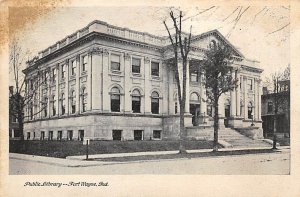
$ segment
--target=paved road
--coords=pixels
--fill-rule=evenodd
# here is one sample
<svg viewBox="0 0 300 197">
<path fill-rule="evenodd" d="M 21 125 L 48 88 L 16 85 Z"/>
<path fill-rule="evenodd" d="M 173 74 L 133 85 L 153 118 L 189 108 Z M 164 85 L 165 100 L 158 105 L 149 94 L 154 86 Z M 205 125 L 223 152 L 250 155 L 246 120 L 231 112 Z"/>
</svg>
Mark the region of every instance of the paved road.
<svg viewBox="0 0 300 197">
<path fill-rule="evenodd" d="M 289 174 L 290 162 L 290 158 L 289 151 L 285 151 L 281 153 L 274 153 L 231 156 L 197 158 L 187 159 L 182 159 L 158 161 L 139 162 L 108 165 L 93 166 L 87 167 L 65 167 L 39 163 L 29 161 L 10 159 L 10 174 L 35 174 L 33 175 L 42 174 L 64 175 L 71 174 L 118 174 L 120 175 L 125 174 L 218 174 L 222 175 L 241 174 Z"/>
</svg>

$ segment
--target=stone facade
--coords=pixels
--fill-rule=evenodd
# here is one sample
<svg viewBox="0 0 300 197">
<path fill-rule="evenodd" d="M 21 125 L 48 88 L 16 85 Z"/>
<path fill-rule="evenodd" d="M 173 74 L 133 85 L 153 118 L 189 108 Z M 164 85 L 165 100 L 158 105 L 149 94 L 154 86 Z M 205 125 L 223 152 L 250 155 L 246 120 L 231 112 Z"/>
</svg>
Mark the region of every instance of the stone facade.
<svg viewBox="0 0 300 197">
<path fill-rule="evenodd" d="M 168 37 L 160 37 L 110 25 L 101 21 L 93 21 L 86 27 L 69 36 L 43 51 L 36 57 L 28 62 L 28 66 L 24 71 L 28 80 L 28 84 L 36 87 L 35 100 L 26 110 L 27 117 L 24 132 L 25 137 L 31 133 L 31 139 L 62 139 L 67 138 L 80 139 L 84 136 L 93 139 L 109 140 L 113 139 L 120 140 L 177 139 L 179 132 L 179 105 L 177 101 L 177 87 L 172 66 L 169 62 L 174 57 Z M 203 59 L 203 54 L 210 42 L 222 42 L 232 47 L 234 53 L 233 76 L 240 80 L 239 86 L 233 91 L 222 96 L 219 106 L 221 127 L 248 127 L 253 122 L 261 129 L 260 108 L 261 99 L 260 75 L 262 71 L 259 67 L 257 61 L 248 60 L 225 39 L 216 29 L 199 35 L 192 36 L 187 73 L 187 95 L 185 112 L 186 116 L 186 127 L 198 126 L 198 128 L 208 128 L 212 123 L 211 115 L 213 111 L 212 107 L 206 101 L 206 91 L 202 83 L 204 78 L 203 73 L 198 72 L 196 61 Z M 44 84 L 36 85 L 39 80 Z M 193 136 L 192 129 L 188 135 Z"/>
</svg>

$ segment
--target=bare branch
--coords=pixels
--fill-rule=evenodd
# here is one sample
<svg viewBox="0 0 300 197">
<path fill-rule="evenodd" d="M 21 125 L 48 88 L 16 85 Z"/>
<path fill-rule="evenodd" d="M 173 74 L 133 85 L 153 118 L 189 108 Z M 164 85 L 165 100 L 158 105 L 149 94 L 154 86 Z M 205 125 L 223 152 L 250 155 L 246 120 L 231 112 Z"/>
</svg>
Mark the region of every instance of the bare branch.
<svg viewBox="0 0 300 197">
<path fill-rule="evenodd" d="M 222 20 L 224 22 L 238 10 L 239 6 L 234 10 L 234 11 L 229 14 L 226 18 Z"/>
<path fill-rule="evenodd" d="M 280 28 L 274 31 L 269 33 L 268 35 L 278 32 L 282 30 L 291 24 L 289 23 Z"/>
</svg>

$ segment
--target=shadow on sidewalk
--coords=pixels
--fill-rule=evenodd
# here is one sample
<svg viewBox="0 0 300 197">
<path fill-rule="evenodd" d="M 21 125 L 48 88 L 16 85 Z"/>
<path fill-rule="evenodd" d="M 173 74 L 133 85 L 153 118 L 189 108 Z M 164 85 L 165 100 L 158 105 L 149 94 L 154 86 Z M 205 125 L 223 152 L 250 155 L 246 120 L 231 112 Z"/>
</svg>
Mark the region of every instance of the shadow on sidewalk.
<svg viewBox="0 0 300 197">
<path fill-rule="evenodd" d="M 89 161 L 95 161 L 114 162 L 126 162 L 137 161 L 158 160 L 162 160 L 183 159 L 187 159 L 205 157 L 226 156 L 235 156 L 240 155 L 255 154 L 274 153 L 278 153 L 282 152 L 280 150 L 264 149 L 248 149 L 246 150 L 223 150 L 216 152 L 211 151 L 211 152 L 190 153 L 184 154 L 179 154 L 151 155 L 133 156 L 115 157 L 105 158 L 101 158 L 89 159 Z"/>
</svg>

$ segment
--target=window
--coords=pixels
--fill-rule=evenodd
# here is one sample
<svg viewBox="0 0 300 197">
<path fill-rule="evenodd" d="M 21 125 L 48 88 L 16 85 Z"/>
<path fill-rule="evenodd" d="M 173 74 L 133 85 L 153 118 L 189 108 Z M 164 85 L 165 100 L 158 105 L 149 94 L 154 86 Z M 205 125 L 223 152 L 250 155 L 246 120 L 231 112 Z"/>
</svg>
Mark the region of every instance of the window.
<svg viewBox="0 0 300 197">
<path fill-rule="evenodd" d="M 47 82 L 49 78 L 49 74 L 46 70 L 44 80 L 44 84 L 47 85 Z"/>
<path fill-rule="evenodd" d="M 43 131 L 41 131 L 41 135 L 40 140 L 44 140 L 45 138 L 45 132 Z"/>
<path fill-rule="evenodd" d="M 52 142 L 53 138 L 53 131 L 49 131 L 48 138 L 48 140 L 51 140 Z"/>
<path fill-rule="evenodd" d="M 67 133 L 67 140 L 72 141 L 73 139 L 73 130 L 68 130 Z"/>
<path fill-rule="evenodd" d="M 176 101 L 175 103 L 175 114 L 179 113 L 178 112 L 178 105 Z"/>
<path fill-rule="evenodd" d="M 195 70 L 191 72 L 190 77 L 190 81 L 193 82 L 198 82 L 199 76 L 198 72 L 199 71 Z"/>
<path fill-rule="evenodd" d="M 248 119 L 252 119 L 253 117 L 253 106 L 251 102 L 249 102 L 248 107 Z"/>
<path fill-rule="evenodd" d="M 73 115 L 76 111 L 76 105 L 75 94 L 75 90 L 72 90 L 71 93 L 70 101 L 71 107 L 71 112 Z"/>
<path fill-rule="evenodd" d="M 143 130 L 134 130 L 134 140 L 143 140 Z"/>
<path fill-rule="evenodd" d="M 161 130 L 153 130 L 153 139 L 161 139 Z"/>
<path fill-rule="evenodd" d="M 111 57 L 111 70 L 114 71 L 120 71 L 120 57 L 121 56 L 112 54 Z"/>
<path fill-rule="evenodd" d="M 71 70 L 71 74 L 73 77 L 76 73 L 75 69 L 76 71 L 76 60 L 74 60 L 72 61 Z"/>
<path fill-rule="evenodd" d="M 65 113 L 65 100 L 64 93 L 62 93 L 61 96 L 61 114 L 64 115 Z"/>
<path fill-rule="evenodd" d="M 27 140 L 31 139 L 30 138 L 30 132 L 27 132 Z"/>
<path fill-rule="evenodd" d="M 111 89 L 111 111 L 114 112 L 120 112 L 120 90 L 116 87 L 115 87 Z"/>
<path fill-rule="evenodd" d="M 48 113 L 46 112 L 48 112 L 47 107 L 48 109 L 48 99 L 46 98 L 44 98 L 44 100 L 42 104 L 43 109 L 44 113 L 44 117 L 47 117 Z"/>
<path fill-rule="evenodd" d="M 58 131 L 57 136 L 57 140 L 62 140 L 62 131 Z"/>
<path fill-rule="evenodd" d="M 138 74 L 137 73 L 139 74 L 140 72 L 141 63 L 141 59 L 133 58 L 132 59 L 132 73 Z"/>
<path fill-rule="evenodd" d="M 253 80 L 252 79 L 248 79 L 247 83 L 248 82 L 247 84 L 248 88 L 248 90 L 251 90 L 252 92 L 253 88 Z"/>
<path fill-rule="evenodd" d="M 122 140 L 122 130 L 113 130 L 112 132 L 112 136 L 113 140 L 120 141 Z"/>
<path fill-rule="evenodd" d="M 87 96 L 86 89 L 85 86 L 82 90 L 82 100 L 81 98 L 82 102 L 82 112 L 85 112 L 86 111 L 87 101 Z"/>
<path fill-rule="evenodd" d="M 55 116 L 56 114 L 56 99 L 54 94 L 52 97 L 52 116 Z"/>
<path fill-rule="evenodd" d="M 57 70 L 58 69 L 54 68 L 52 70 L 52 82 L 55 82 L 56 80 Z"/>
<path fill-rule="evenodd" d="M 155 62 L 151 62 L 151 75 L 154 76 L 159 77 L 159 63 Z"/>
<path fill-rule="evenodd" d="M 135 89 L 134 91 L 133 89 L 132 96 L 132 112 L 135 113 L 140 113 L 141 101 L 141 96 L 139 90 Z"/>
<path fill-rule="evenodd" d="M 193 92 L 192 94 L 191 92 L 190 99 L 192 101 L 197 101 L 198 102 L 199 101 L 199 97 L 197 93 Z"/>
<path fill-rule="evenodd" d="M 84 130 L 79 130 L 78 133 L 78 140 L 83 141 L 84 137 Z"/>
<path fill-rule="evenodd" d="M 268 113 L 272 113 L 273 111 L 273 103 L 272 102 L 268 102 L 268 106 L 267 109 Z"/>
<path fill-rule="evenodd" d="M 65 77 L 66 69 L 66 65 L 62 65 L 61 68 L 61 78 L 64 79 Z"/>
<path fill-rule="evenodd" d="M 30 118 L 32 121 L 33 117 L 33 103 L 30 103 L 30 110 L 29 108 L 30 112 L 29 111 L 30 114 Z"/>
<path fill-rule="evenodd" d="M 212 105 L 208 104 L 210 105 L 207 105 L 207 115 L 211 117 L 212 117 Z"/>
<path fill-rule="evenodd" d="M 83 57 L 82 70 L 82 72 L 86 71 L 87 67 L 88 60 L 88 56 L 86 55 L 84 56 Z"/>
<path fill-rule="evenodd" d="M 155 90 L 153 93 L 152 91 L 151 98 L 151 112 L 154 114 L 159 114 L 159 95 Z"/>
</svg>

